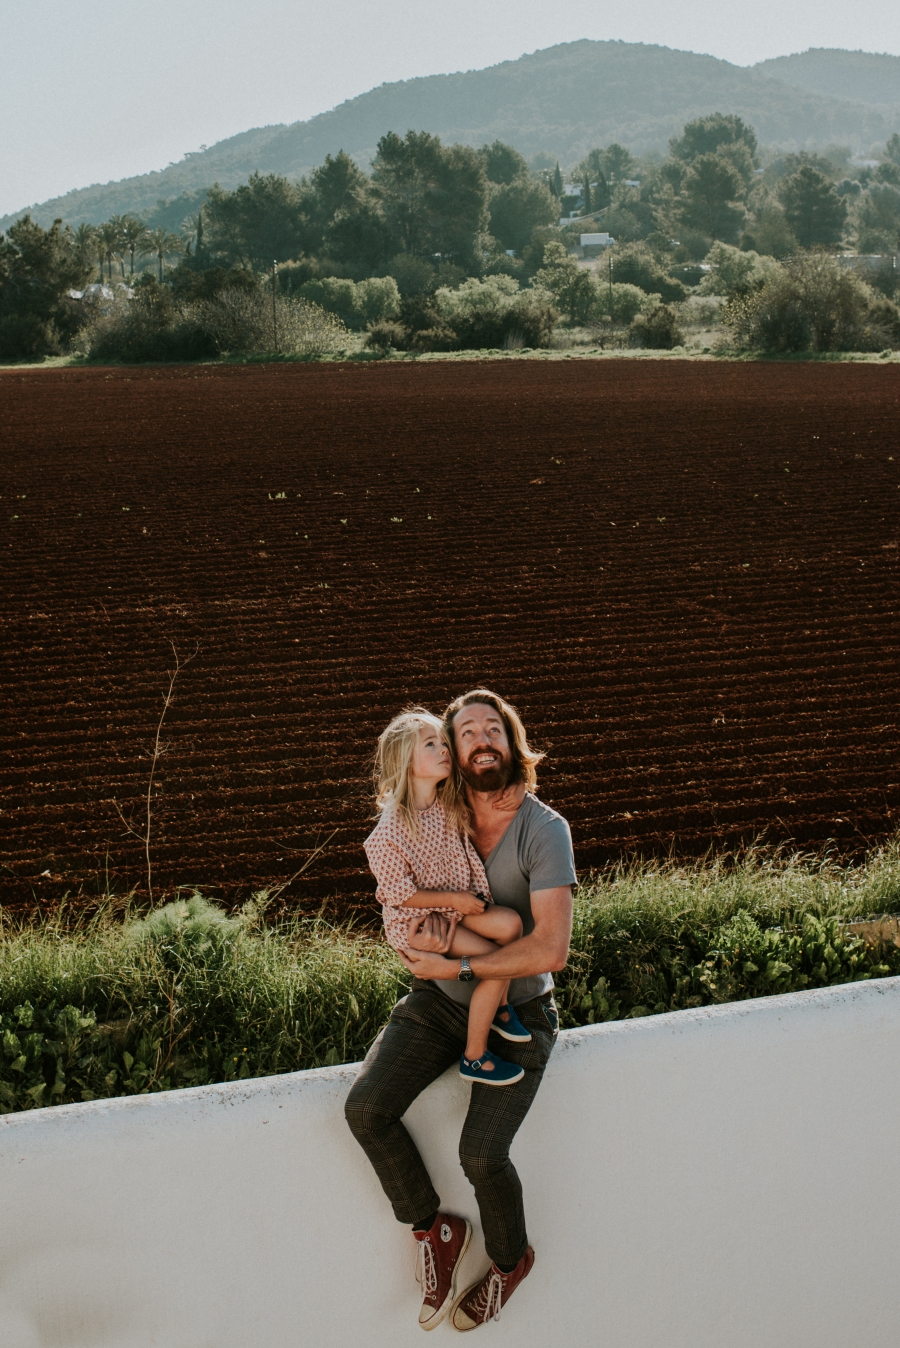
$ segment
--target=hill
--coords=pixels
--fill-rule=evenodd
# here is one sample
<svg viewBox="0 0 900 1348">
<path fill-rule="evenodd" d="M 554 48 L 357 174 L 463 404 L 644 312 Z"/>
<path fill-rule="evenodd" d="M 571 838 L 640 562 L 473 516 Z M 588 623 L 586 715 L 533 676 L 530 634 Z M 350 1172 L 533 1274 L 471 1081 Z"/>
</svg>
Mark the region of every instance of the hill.
<svg viewBox="0 0 900 1348">
<path fill-rule="evenodd" d="M 232 188 L 256 170 L 299 177 L 342 148 L 363 163 L 372 159 L 379 138 L 389 130 L 423 129 L 471 146 L 500 137 L 528 156 L 543 151 L 571 164 L 594 145 L 620 141 L 636 153 L 665 151 L 668 139 L 691 118 L 717 111 L 736 113 L 753 125 L 762 143 L 792 148 L 816 148 L 838 141 L 865 150 L 900 127 L 900 112 L 812 87 L 820 65 L 827 85 L 840 63 L 803 63 L 805 58 L 785 58 L 790 80 L 765 70 L 739 67 L 714 57 L 649 45 L 585 40 L 553 47 L 481 70 L 426 77 L 382 85 L 306 122 L 254 129 L 192 154 L 158 172 L 82 189 L 30 208 L 33 217 L 46 226 L 58 215 L 71 222 L 99 222 L 116 213 L 154 214 L 159 199 L 186 198 L 216 182 Z M 824 53 L 876 62 L 900 60 L 857 53 Z M 25 210 L 0 220 L 4 229 Z"/>
<path fill-rule="evenodd" d="M 797 88 L 820 95 L 854 102 L 882 109 L 889 109 L 896 123 L 900 100 L 900 56 L 835 49 L 810 49 L 805 52 L 760 62 L 754 69 L 761 74 Z"/>
</svg>

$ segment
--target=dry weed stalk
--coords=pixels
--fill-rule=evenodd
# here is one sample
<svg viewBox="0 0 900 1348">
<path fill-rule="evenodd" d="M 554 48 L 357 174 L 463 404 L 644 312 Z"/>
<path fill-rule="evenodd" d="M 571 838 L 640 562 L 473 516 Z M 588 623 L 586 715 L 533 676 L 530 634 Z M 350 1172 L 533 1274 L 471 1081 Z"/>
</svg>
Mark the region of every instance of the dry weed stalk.
<svg viewBox="0 0 900 1348">
<path fill-rule="evenodd" d="M 146 818 L 143 832 L 138 832 L 125 817 L 117 801 L 112 800 L 121 821 L 129 832 L 144 844 L 148 900 L 152 905 L 152 874 L 151 851 L 152 819 L 152 792 L 155 772 L 159 760 L 168 749 L 170 745 L 161 743 L 161 732 L 167 714 L 174 701 L 175 684 L 182 669 L 195 658 L 199 651 L 199 641 L 195 646 L 194 652 L 183 661 L 179 656 L 173 641 L 172 646 L 175 662 L 175 669 L 166 671 L 169 681 L 155 735 L 146 795 Z"/>
</svg>

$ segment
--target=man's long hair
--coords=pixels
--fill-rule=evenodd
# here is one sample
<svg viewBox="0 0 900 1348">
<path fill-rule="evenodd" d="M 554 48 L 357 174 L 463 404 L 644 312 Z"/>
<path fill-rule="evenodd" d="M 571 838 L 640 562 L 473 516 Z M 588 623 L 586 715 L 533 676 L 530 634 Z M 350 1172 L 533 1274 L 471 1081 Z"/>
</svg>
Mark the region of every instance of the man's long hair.
<svg viewBox="0 0 900 1348">
<path fill-rule="evenodd" d="M 527 791 L 535 792 L 537 784 L 536 768 L 546 755 L 529 747 L 524 725 L 516 709 L 502 698 L 488 689 L 481 688 L 470 691 L 451 702 L 444 712 L 443 723 L 445 735 L 453 759 L 453 770 L 444 787 L 442 798 L 446 813 L 462 832 L 471 832 L 471 813 L 465 796 L 465 783 L 460 773 L 454 733 L 455 718 L 464 707 L 473 704 L 483 704 L 492 707 L 503 719 L 509 745 L 513 771 L 509 784 L 523 783 Z"/>
</svg>

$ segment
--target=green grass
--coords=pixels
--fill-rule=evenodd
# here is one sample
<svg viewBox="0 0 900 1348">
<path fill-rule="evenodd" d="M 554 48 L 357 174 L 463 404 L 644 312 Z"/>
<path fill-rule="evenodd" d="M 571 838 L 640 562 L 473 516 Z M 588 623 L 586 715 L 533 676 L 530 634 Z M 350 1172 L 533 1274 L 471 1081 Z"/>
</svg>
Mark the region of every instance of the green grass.
<svg viewBox="0 0 900 1348">
<path fill-rule="evenodd" d="M 320 919 L 296 918 L 266 924 L 264 895 L 231 916 L 196 895 L 142 916 L 130 915 L 112 901 L 93 918 L 72 921 L 64 909 L 35 924 L 4 920 L 0 929 L 0 1112 L 278 1073 L 360 1059 L 410 979 L 383 939 Z M 752 851 L 738 859 L 712 859 L 689 865 L 642 862 L 601 873 L 578 891 L 571 960 L 556 982 L 562 1023 L 567 1027 L 900 973 L 900 949 L 890 941 L 869 944 L 849 922 L 900 911 L 900 842 L 894 842 L 853 869 L 811 857 Z"/>
</svg>

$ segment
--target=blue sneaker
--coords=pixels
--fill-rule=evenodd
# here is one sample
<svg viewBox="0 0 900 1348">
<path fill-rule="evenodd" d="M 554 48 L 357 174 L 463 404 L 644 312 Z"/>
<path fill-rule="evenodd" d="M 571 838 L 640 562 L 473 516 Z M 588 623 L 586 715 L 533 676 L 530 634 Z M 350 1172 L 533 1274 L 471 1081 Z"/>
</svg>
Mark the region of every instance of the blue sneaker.
<svg viewBox="0 0 900 1348">
<path fill-rule="evenodd" d="M 507 1004 L 498 1007 L 491 1028 L 505 1039 L 512 1042 L 521 1043 L 530 1042 L 532 1038 L 531 1033 L 523 1026 L 514 1009 L 511 1005 Z M 507 1019 L 501 1019 L 501 1013 L 507 1013 Z"/>
<path fill-rule="evenodd" d="M 463 1054 L 460 1060 L 459 1074 L 463 1079 L 491 1086 L 504 1086 L 516 1083 L 524 1077 L 524 1069 L 500 1058 L 487 1049 L 480 1059 L 468 1061 Z"/>
</svg>

